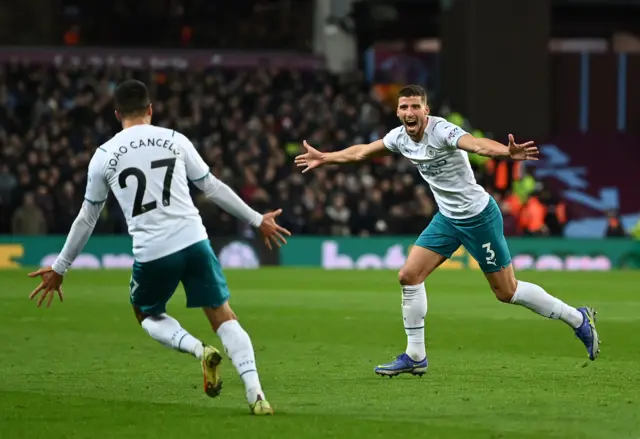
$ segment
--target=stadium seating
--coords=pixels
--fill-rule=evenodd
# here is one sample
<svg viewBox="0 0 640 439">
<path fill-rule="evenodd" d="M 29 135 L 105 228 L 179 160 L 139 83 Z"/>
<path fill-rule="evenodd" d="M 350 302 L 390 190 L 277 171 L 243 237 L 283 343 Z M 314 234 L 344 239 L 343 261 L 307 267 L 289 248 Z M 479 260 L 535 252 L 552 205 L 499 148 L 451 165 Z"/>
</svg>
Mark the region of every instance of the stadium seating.
<svg viewBox="0 0 640 439">
<path fill-rule="evenodd" d="M 41 65 L 8 64 L 0 66 L 0 205 L 3 214 L 0 223 L 0 233 L 30 234 L 67 232 L 82 202 L 88 161 L 96 148 L 120 129 L 112 113 L 111 92 L 122 78 L 135 77 L 149 84 L 154 100 L 154 123 L 180 130 L 192 140 L 215 174 L 235 189 L 247 203 L 260 210 L 283 207 L 282 223 L 295 234 L 323 234 L 354 235 L 419 233 L 436 210 L 431 194 L 411 164 L 394 156 L 361 166 L 325 169 L 302 176 L 292 163 L 303 139 L 323 150 L 340 148 L 377 139 L 397 123 L 394 109 L 376 101 L 359 78 L 276 70 L 238 71 L 151 71 L 81 67 L 57 68 Z M 196 194 L 197 203 L 211 236 L 250 232 L 246 227 Z M 126 226 L 118 205 L 109 200 L 95 233 L 126 233 Z"/>
</svg>

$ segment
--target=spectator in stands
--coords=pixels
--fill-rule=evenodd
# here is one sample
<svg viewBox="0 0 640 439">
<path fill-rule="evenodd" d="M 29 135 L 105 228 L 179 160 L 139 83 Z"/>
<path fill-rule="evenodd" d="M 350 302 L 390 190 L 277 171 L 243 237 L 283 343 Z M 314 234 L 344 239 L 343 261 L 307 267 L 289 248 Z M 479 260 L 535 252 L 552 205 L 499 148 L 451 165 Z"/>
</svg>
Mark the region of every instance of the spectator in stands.
<svg viewBox="0 0 640 439">
<path fill-rule="evenodd" d="M 60 234 L 66 234 L 77 215 L 83 201 L 77 196 L 75 188 L 72 182 L 68 181 L 64 183 L 61 191 L 57 195 L 55 202 L 56 213 L 55 216 L 55 223 L 53 226 L 53 232 Z"/>
<path fill-rule="evenodd" d="M 18 181 L 15 175 L 11 171 L 6 163 L 1 165 L 0 166 L 0 207 L 4 211 L 8 210 L 12 203 L 12 194 L 18 185 Z"/>
<path fill-rule="evenodd" d="M 522 207 L 522 204 L 519 197 L 514 194 L 510 191 L 507 192 L 504 196 L 500 196 L 500 194 L 495 194 L 494 196 L 499 205 L 503 215 L 504 231 L 506 236 L 521 234 L 520 223 L 520 215 Z"/>
<path fill-rule="evenodd" d="M 525 203 L 530 195 L 535 191 L 541 189 L 537 182 L 530 169 L 525 166 L 521 177 L 514 180 L 512 186 L 512 193 L 519 197 L 521 203 Z"/>
<path fill-rule="evenodd" d="M 327 218 L 331 221 L 330 233 L 333 235 L 338 235 L 347 236 L 351 234 L 349 223 L 351 216 L 351 212 L 346 205 L 346 199 L 344 193 L 337 193 L 333 198 L 332 203 L 326 209 Z"/>
<path fill-rule="evenodd" d="M 538 193 L 533 193 L 524 204 L 520 212 L 520 218 L 519 225 L 524 234 L 528 236 L 546 236 L 549 234 L 549 230 L 545 222 L 546 208 L 539 198 Z"/>
<path fill-rule="evenodd" d="M 11 217 L 10 212 L 12 212 L 14 201 L 14 194 L 18 186 L 18 180 L 7 164 L 0 165 L 0 212 L 2 213 L 0 216 L 0 233 L 10 232 Z"/>
<path fill-rule="evenodd" d="M 605 235 L 607 237 L 626 237 L 628 236 L 624 228 L 618 211 L 616 210 L 612 210 L 607 213 L 607 227 Z"/>
<path fill-rule="evenodd" d="M 45 217 L 41 209 L 36 205 L 33 193 L 27 192 L 24 196 L 22 205 L 14 212 L 12 219 L 12 233 L 16 235 L 42 235 L 47 233 L 47 226 Z"/>
<path fill-rule="evenodd" d="M 544 221 L 550 236 L 562 236 L 568 219 L 567 216 L 567 212 L 566 203 L 546 189 L 541 192 L 540 199 L 545 206 L 545 216 Z"/>
</svg>

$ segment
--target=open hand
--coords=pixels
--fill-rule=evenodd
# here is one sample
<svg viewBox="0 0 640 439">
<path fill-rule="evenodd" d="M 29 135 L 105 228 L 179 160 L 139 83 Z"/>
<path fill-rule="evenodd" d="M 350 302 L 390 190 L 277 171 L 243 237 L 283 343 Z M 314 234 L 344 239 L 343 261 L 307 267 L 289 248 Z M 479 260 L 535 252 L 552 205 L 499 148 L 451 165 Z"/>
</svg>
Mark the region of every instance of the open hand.
<svg viewBox="0 0 640 439">
<path fill-rule="evenodd" d="M 61 286 L 63 282 L 63 276 L 53 271 L 51 267 L 47 267 L 28 274 L 29 277 L 34 278 L 39 276 L 41 277 L 41 281 L 38 287 L 30 294 L 29 299 L 31 300 L 40 294 L 40 296 L 37 302 L 37 306 L 40 307 L 44 300 L 48 298 L 47 305 L 49 308 L 56 292 L 61 302 L 63 302 L 64 295 Z"/>
<path fill-rule="evenodd" d="M 275 218 L 282 213 L 282 209 L 281 209 L 263 214 L 263 219 L 259 229 L 263 237 L 265 245 L 271 250 L 272 248 L 272 242 L 279 247 L 287 242 L 283 235 L 291 236 L 291 233 L 286 229 L 276 223 Z"/>
<path fill-rule="evenodd" d="M 306 153 L 295 157 L 295 164 L 299 167 L 306 167 L 301 171 L 304 173 L 317 167 L 321 166 L 324 162 L 323 157 L 324 159 L 323 153 L 317 150 L 306 142 L 304 139 L 303 145 L 306 150 Z"/>
<path fill-rule="evenodd" d="M 530 141 L 522 144 L 516 144 L 513 135 L 509 133 L 509 145 L 508 145 L 510 157 L 514 160 L 520 161 L 527 160 L 538 160 L 539 151 L 534 142 Z"/>
</svg>

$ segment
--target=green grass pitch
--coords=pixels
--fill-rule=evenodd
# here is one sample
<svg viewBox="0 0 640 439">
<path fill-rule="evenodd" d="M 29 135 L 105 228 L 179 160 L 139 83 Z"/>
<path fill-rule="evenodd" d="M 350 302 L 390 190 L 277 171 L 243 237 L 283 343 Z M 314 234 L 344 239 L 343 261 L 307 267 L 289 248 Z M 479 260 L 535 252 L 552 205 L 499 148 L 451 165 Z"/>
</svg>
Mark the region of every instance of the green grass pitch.
<svg viewBox="0 0 640 439">
<path fill-rule="evenodd" d="M 405 349 L 396 273 L 389 271 L 324 271 L 279 268 L 226 272 L 232 292 L 231 304 L 252 338 L 265 391 L 277 414 L 272 418 L 250 417 L 241 383 L 229 361 L 224 362 L 224 387 L 221 397 L 211 400 L 203 394 L 198 361 L 157 345 L 136 323 L 128 301 L 128 271 L 72 271 L 65 280 L 66 303 L 55 302 L 50 309 L 39 309 L 26 298 L 35 285 L 22 270 L 0 272 L 1 297 L 0 314 L 0 439 L 174 438 L 404 438 L 408 437 L 473 439 L 480 438 L 640 438 L 640 272 L 582 273 L 521 273 L 521 279 L 536 282 L 572 305 L 592 304 L 599 310 L 598 328 L 604 341 L 601 358 L 589 363 L 584 348 L 565 324 L 539 317 L 525 309 L 496 302 L 480 273 L 467 271 L 439 271 L 428 280 L 427 346 L 431 368 L 423 378 L 404 376 L 391 379 L 374 376 L 373 367 Z M 221 347 L 199 310 L 186 310 L 183 291 L 176 292 L 168 311 L 196 336 Z"/>
</svg>

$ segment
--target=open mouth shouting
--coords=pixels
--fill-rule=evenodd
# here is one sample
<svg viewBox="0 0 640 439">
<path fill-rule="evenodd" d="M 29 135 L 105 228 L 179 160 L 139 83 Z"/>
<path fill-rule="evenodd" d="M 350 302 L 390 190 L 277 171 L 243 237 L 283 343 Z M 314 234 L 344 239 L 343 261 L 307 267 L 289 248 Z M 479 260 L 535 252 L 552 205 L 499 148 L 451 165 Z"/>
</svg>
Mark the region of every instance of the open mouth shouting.
<svg viewBox="0 0 640 439">
<path fill-rule="evenodd" d="M 409 118 L 405 119 L 405 127 L 406 127 L 408 131 L 412 131 L 412 132 L 419 128 L 419 122 L 417 118 Z"/>
</svg>

